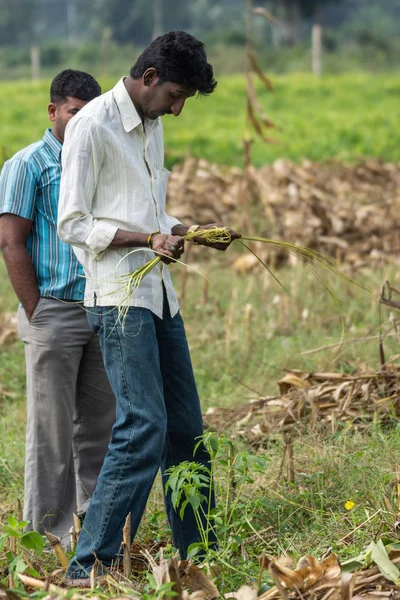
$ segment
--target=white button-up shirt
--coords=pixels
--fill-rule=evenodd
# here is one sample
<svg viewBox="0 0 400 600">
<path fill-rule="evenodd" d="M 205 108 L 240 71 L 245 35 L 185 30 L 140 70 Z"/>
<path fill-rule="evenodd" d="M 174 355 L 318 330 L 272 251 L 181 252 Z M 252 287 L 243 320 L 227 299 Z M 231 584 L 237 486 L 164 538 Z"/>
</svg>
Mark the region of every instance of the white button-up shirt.
<svg viewBox="0 0 400 600">
<path fill-rule="evenodd" d="M 130 248 L 109 248 L 118 228 L 133 232 L 151 233 L 157 231 L 170 234 L 172 228 L 180 222 L 165 213 L 166 185 L 170 172 L 163 167 L 164 153 L 162 125 L 161 120 L 146 120 L 144 126 L 121 79 L 113 89 L 87 104 L 68 124 L 62 152 L 62 171 L 58 218 L 58 231 L 62 240 L 73 245 L 76 256 L 84 268 L 86 279 L 85 305 L 117 306 L 121 301 L 122 295 L 117 277 L 135 270 L 156 256 L 150 250 L 140 249 L 127 256 Z M 179 307 L 168 269 L 163 263 L 159 263 L 143 280 L 129 301 L 129 305 L 147 308 L 161 318 L 163 310 L 163 283 L 165 287 L 172 317 L 178 312 Z"/>
</svg>

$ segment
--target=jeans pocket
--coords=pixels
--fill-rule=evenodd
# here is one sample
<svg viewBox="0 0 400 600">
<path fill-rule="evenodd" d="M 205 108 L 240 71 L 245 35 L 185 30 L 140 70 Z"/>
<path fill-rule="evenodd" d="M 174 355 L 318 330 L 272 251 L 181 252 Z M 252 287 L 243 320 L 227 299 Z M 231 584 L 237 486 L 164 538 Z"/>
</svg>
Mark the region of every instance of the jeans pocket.
<svg viewBox="0 0 400 600">
<path fill-rule="evenodd" d="M 117 309 L 111 311 L 103 314 L 103 322 L 104 332 L 107 337 L 111 337 L 115 336 L 123 338 L 135 338 L 139 336 L 143 327 L 151 314 L 150 310 L 137 307 L 130 307 L 125 314 L 121 313 L 119 315 Z"/>
<path fill-rule="evenodd" d="M 144 320 L 140 314 L 138 319 L 133 320 L 128 318 L 119 325 L 116 326 L 119 327 L 122 336 L 130 338 L 134 338 L 140 335 L 142 328 L 144 324 Z"/>
</svg>

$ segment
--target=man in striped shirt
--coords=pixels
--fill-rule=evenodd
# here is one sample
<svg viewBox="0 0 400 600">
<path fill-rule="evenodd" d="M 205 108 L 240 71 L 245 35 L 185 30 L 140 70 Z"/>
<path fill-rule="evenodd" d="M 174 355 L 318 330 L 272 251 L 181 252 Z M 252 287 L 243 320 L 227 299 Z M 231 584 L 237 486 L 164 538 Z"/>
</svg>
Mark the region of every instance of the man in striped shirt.
<svg viewBox="0 0 400 600">
<path fill-rule="evenodd" d="M 97 337 L 88 326 L 86 313 L 82 305 L 85 282 L 83 271 L 70 246 L 59 239 L 57 233 L 57 219 L 61 169 L 61 153 L 66 124 L 84 105 L 102 93 L 98 83 L 89 74 L 67 69 L 56 76 L 51 84 L 48 114 L 53 127 L 46 130 L 43 139 L 20 151 L 4 165 L 0 179 L 0 242 L 11 283 L 20 302 L 18 313 L 18 330 L 25 347 L 27 383 L 27 419 L 24 516 L 32 529 L 53 531 L 67 546 L 74 512 L 84 509 L 94 490 L 107 447 L 115 417 L 115 400 L 109 386 Z"/>
</svg>

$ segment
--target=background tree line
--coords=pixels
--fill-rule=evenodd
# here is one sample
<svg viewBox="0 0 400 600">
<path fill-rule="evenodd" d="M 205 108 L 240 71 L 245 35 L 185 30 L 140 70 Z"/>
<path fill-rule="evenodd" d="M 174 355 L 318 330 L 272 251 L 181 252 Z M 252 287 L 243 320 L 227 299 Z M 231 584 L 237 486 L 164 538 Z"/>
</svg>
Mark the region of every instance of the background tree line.
<svg viewBox="0 0 400 600">
<path fill-rule="evenodd" d="M 121 49 L 129 47 L 130 58 L 158 34 L 173 29 L 184 29 L 203 39 L 209 51 L 227 72 L 241 70 L 243 63 L 240 52 L 245 43 L 245 14 L 251 0 L 84 0 L 0 0 L 0 76 L 16 77 L 21 71 L 21 66 L 30 62 L 30 48 L 36 45 L 41 47 L 41 63 L 45 68 L 62 65 L 69 62 L 78 62 L 93 69 L 100 65 L 107 71 L 114 71 L 110 66 L 121 58 Z M 266 19 L 254 16 L 252 27 L 252 41 L 255 47 L 262 48 L 265 65 L 273 70 L 303 69 L 310 49 L 310 34 L 313 24 L 318 23 L 323 27 L 322 45 L 328 59 L 328 69 L 332 70 L 360 65 L 364 68 L 387 68 L 395 64 L 400 46 L 400 36 L 397 24 L 400 18 L 400 0 L 382 0 L 375 2 L 367 0 L 253 0 L 253 6 L 264 7 L 276 20 L 274 26 Z M 334 55 L 342 56 L 335 67 Z M 347 64 L 343 64 L 343 54 L 348 57 Z"/>
</svg>

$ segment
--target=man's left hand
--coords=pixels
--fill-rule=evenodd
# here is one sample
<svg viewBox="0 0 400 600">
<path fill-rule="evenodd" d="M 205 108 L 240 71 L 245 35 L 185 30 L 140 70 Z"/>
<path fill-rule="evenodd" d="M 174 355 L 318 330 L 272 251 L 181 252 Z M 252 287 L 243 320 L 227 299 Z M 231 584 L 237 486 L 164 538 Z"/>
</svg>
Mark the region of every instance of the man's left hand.
<svg viewBox="0 0 400 600">
<path fill-rule="evenodd" d="M 227 228 L 231 236 L 231 241 L 227 243 L 221 242 L 212 243 L 208 241 L 200 235 L 195 238 L 195 242 L 200 245 L 206 246 L 214 249 L 222 251 L 226 251 L 227 249 L 234 240 L 240 238 L 241 234 L 232 229 Z M 211 229 L 217 227 L 223 227 L 225 226 L 218 223 L 213 223 L 206 225 L 199 227 L 198 231 Z"/>
</svg>

